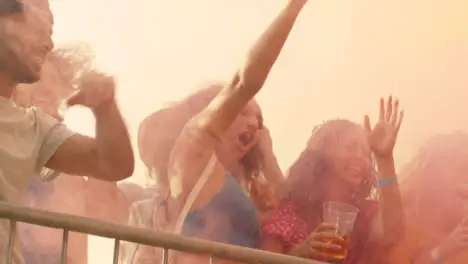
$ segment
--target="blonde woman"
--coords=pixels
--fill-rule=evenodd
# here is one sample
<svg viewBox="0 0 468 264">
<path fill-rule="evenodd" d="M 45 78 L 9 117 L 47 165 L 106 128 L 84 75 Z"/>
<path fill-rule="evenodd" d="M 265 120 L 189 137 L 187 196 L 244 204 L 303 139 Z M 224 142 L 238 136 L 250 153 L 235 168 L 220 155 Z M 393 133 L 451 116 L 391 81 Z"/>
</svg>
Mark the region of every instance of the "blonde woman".
<svg viewBox="0 0 468 264">
<path fill-rule="evenodd" d="M 255 149 L 263 132 L 263 121 L 260 108 L 253 98 L 262 87 L 283 47 L 299 13 L 308 0 L 289 0 L 283 10 L 268 29 L 263 34 L 250 51 L 245 62 L 226 84 L 212 86 L 205 92 L 189 97 L 185 104 L 177 105 L 172 108 L 187 112 L 185 122 L 180 122 L 174 143 L 166 145 L 170 150 L 170 155 L 157 156 L 152 153 L 144 157 L 151 166 L 159 162 L 164 163 L 156 171 L 157 177 L 168 184 L 171 199 L 185 206 L 189 203 L 187 214 L 178 219 L 172 217 L 172 221 L 182 220 L 178 224 L 183 235 L 251 248 L 261 248 L 260 226 L 256 207 L 246 192 L 245 184 L 253 177 L 260 168 Z M 179 254 L 176 259 L 182 263 L 206 263 L 209 259 Z M 172 124 L 170 110 L 167 110 L 168 124 Z M 227 263 L 222 260 L 216 260 L 217 263 Z M 170 137 L 172 132 L 165 131 Z M 206 182 L 199 185 L 201 179 Z M 167 124 L 161 123 L 162 128 Z M 198 190 L 195 186 L 202 187 Z M 195 190 L 196 195 L 192 196 Z"/>
</svg>

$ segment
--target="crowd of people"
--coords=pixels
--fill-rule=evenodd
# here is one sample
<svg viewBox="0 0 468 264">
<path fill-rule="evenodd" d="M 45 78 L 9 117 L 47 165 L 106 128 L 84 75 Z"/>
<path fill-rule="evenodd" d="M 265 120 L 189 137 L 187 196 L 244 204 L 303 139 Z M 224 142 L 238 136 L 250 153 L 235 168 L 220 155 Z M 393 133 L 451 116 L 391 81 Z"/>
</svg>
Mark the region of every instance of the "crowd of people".
<svg viewBox="0 0 468 264">
<path fill-rule="evenodd" d="M 468 183 L 465 173 L 468 169 L 468 133 L 454 132 L 436 136 L 425 144 L 415 156 L 399 173 L 403 181 L 399 183 L 393 155 L 403 117 L 398 100 L 392 97 L 380 99 L 376 124 L 371 124 L 370 117 L 364 116 L 362 125 L 345 119 L 333 119 L 316 126 L 295 162 L 283 174 L 273 150 L 273 142 L 259 106 L 254 98 L 263 86 L 307 0 L 288 0 L 285 7 L 250 50 L 245 61 L 228 81 L 211 84 L 182 100 L 151 114 L 141 122 L 138 133 L 138 152 L 148 171 L 150 185 L 145 188 L 135 184 L 117 182 L 132 176 L 135 162 L 129 135 L 115 99 L 115 80 L 93 68 L 91 53 L 81 45 L 55 48 L 52 39 L 53 19 L 48 0 L 3 0 L 0 4 L 0 108 L 3 114 L 0 120 L 0 201 L 61 212 L 144 228 L 174 232 L 186 236 L 332 263 L 348 264 L 393 263 L 397 264 L 462 263 L 467 260 L 468 236 Z M 14 264 L 60 264 L 61 231 L 21 223 L 13 258 Z M 73 133 L 62 122 L 63 100 L 68 106 L 81 105 L 90 109 L 96 118 L 96 138 Z M 123 264 L 158 263 L 162 257 L 161 249 L 123 242 L 119 261 Z M 71 233 L 66 263 L 87 264 L 87 235 Z M 177 252 L 170 256 L 171 263 L 208 263 L 208 257 Z M 0 255 L 6 255 L 9 229 L 8 221 L 0 221 Z M 233 263 L 218 258 L 215 263 Z"/>
</svg>

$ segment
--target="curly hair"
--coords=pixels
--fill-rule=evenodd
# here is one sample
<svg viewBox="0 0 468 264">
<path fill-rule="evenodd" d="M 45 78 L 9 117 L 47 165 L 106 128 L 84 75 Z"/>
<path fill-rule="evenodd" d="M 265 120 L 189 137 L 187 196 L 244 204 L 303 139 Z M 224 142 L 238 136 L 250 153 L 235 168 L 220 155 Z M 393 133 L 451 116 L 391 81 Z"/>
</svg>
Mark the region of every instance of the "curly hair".
<svg viewBox="0 0 468 264">
<path fill-rule="evenodd" d="M 351 132 L 362 128 L 357 124 L 348 120 L 339 119 L 335 120 L 330 120 L 314 128 L 312 136 L 308 139 L 307 147 L 289 169 L 287 181 L 288 189 L 285 199 L 295 203 L 302 218 L 312 225 L 316 225 L 320 221 L 321 209 L 325 198 L 324 187 L 328 183 L 328 179 L 333 176 L 334 172 L 333 161 L 334 157 L 332 151 L 333 147 L 338 144 L 341 138 Z M 360 202 L 370 197 L 376 184 L 374 167 L 370 167 L 364 180 L 358 189 L 356 189 L 351 202 L 359 206 Z M 371 160 L 371 154 L 369 151 L 369 157 Z"/>
<path fill-rule="evenodd" d="M 447 229 L 441 231 L 450 231 L 459 223 L 461 215 L 455 214 L 460 208 L 456 206 L 457 196 L 457 189 L 459 185 L 468 183 L 468 134 L 461 132 L 454 132 L 438 135 L 432 138 L 421 147 L 411 161 L 404 166 L 400 174 L 403 179 L 401 186 L 403 199 L 408 217 L 420 219 L 424 219 L 424 223 L 429 226 L 436 223 L 434 221 L 444 221 L 443 226 Z M 439 217 L 443 215 L 443 220 Z"/>
<path fill-rule="evenodd" d="M 41 80 L 33 84 L 21 84 L 17 86 L 11 98 L 18 104 L 24 107 L 29 107 L 34 106 L 39 107 L 48 114 L 57 118 L 62 118 L 61 108 L 64 107 L 63 100 L 69 97 L 78 87 L 75 85 L 80 77 L 82 72 L 89 70 L 93 62 L 93 58 L 91 50 L 86 44 L 74 43 L 59 48 L 49 53 L 46 59 L 46 63 L 41 73 Z M 34 99 L 40 99 L 40 104 Z M 47 98 L 47 102 L 43 101 Z"/>
<path fill-rule="evenodd" d="M 164 182 L 168 180 L 167 171 L 168 160 L 173 147 L 177 139 L 181 133 L 186 123 L 205 108 L 215 97 L 221 90 L 224 85 L 220 83 L 215 83 L 210 85 L 206 88 L 196 92 L 183 100 L 151 114 L 143 120 L 140 124 L 138 132 L 138 146 L 140 157 L 149 171 L 155 170 L 158 175 L 150 175 L 150 181 Z M 247 180 L 249 180 L 258 175 L 262 165 L 260 161 L 262 160 L 258 146 L 254 146 L 251 151 L 244 156 L 241 161 Z M 156 180 L 154 176 L 158 176 Z"/>
<path fill-rule="evenodd" d="M 91 69 L 95 59 L 94 53 L 91 47 L 85 43 L 72 43 L 64 45 L 59 48 L 55 49 L 50 53 L 48 55 L 47 59 L 55 68 L 59 74 L 61 83 L 63 88 L 62 93 L 63 98 L 67 97 L 73 90 L 77 89 L 76 85 L 81 75 L 85 72 Z"/>
</svg>

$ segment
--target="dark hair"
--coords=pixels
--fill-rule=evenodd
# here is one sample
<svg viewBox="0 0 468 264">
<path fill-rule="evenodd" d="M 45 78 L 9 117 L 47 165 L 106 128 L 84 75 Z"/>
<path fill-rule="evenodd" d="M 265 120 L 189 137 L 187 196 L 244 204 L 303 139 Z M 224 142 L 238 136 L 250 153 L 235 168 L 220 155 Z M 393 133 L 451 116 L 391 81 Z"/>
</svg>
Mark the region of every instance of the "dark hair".
<svg viewBox="0 0 468 264">
<path fill-rule="evenodd" d="M 301 153 L 299 157 L 290 168 L 287 180 L 287 195 L 283 198 L 288 202 L 293 202 L 296 207 L 296 211 L 299 217 L 306 222 L 308 231 L 311 232 L 323 221 L 322 216 L 323 203 L 325 202 L 325 190 L 330 178 L 334 176 L 335 171 L 334 164 L 333 150 L 336 145 L 340 143 L 340 139 L 352 131 L 356 131 L 356 129 L 362 129 L 359 125 L 348 120 L 337 119 L 339 120 L 330 120 L 315 128 L 307 144 L 307 148 Z M 350 263 L 377 263 L 376 259 L 381 259 L 380 252 L 377 247 L 367 243 L 370 231 L 369 227 L 369 223 L 375 216 L 378 207 L 376 202 L 366 200 L 373 197 L 376 184 L 375 170 L 373 166 L 370 166 L 360 186 L 355 190 L 348 202 L 358 207 L 360 212 L 352 235 L 358 239 L 352 239 L 347 258 Z M 368 158 L 372 159 L 371 151 Z"/>
<path fill-rule="evenodd" d="M 0 17 L 11 15 L 17 13 L 21 13 L 23 10 L 23 5 L 21 0 L 3 0 L 1 1 L 0 2 Z"/>
<path fill-rule="evenodd" d="M 5 35 L 6 31 L 5 23 L 2 21 L 0 24 L 0 71 L 7 72 L 11 74 L 15 75 L 15 77 L 22 79 L 23 76 L 16 76 L 20 72 L 25 71 L 25 66 L 21 62 L 15 53 L 12 49 L 9 42 L 6 38 L 7 36 Z M 0 0 L 0 18 L 4 19 L 9 16 L 14 14 L 23 12 L 23 2 L 20 0 Z"/>
<path fill-rule="evenodd" d="M 348 120 L 330 120 L 315 128 L 311 137 L 308 142 L 307 148 L 301 153 L 299 157 L 289 169 L 287 181 L 288 189 L 285 199 L 294 202 L 301 217 L 314 227 L 321 221 L 321 210 L 324 199 L 324 186 L 328 183 L 328 179 L 334 175 L 333 159 L 328 150 L 333 148 L 333 144 L 337 144 L 340 138 L 349 133 L 358 129 L 362 129 L 360 126 Z M 370 197 L 376 184 L 374 167 L 370 167 L 363 182 L 355 191 L 352 197 L 352 203 L 359 207 L 360 203 Z"/>
</svg>

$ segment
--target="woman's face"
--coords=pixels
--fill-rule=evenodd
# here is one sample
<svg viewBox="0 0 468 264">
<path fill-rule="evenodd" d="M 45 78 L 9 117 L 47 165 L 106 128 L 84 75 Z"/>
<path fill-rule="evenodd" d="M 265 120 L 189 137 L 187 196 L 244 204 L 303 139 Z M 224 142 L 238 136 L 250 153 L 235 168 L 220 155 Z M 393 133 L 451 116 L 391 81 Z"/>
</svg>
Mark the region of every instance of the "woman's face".
<svg viewBox="0 0 468 264">
<path fill-rule="evenodd" d="M 359 128 L 355 128 L 348 131 L 343 135 L 338 138 L 332 154 L 333 158 L 333 164 L 336 174 L 345 182 L 357 188 L 365 179 L 367 177 L 372 165 L 371 152 L 366 139 L 364 131 Z"/>
<path fill-rule="evenodd" d="M 260 107 L 253 99 L 244 108 L 231 125 L 226 132 L 223 138 L 222 144 L 222 148 L 239 160 L 247 154 L 259 140 L 260 131 L 263 125 L 263 122 Z"/>
</svg>

